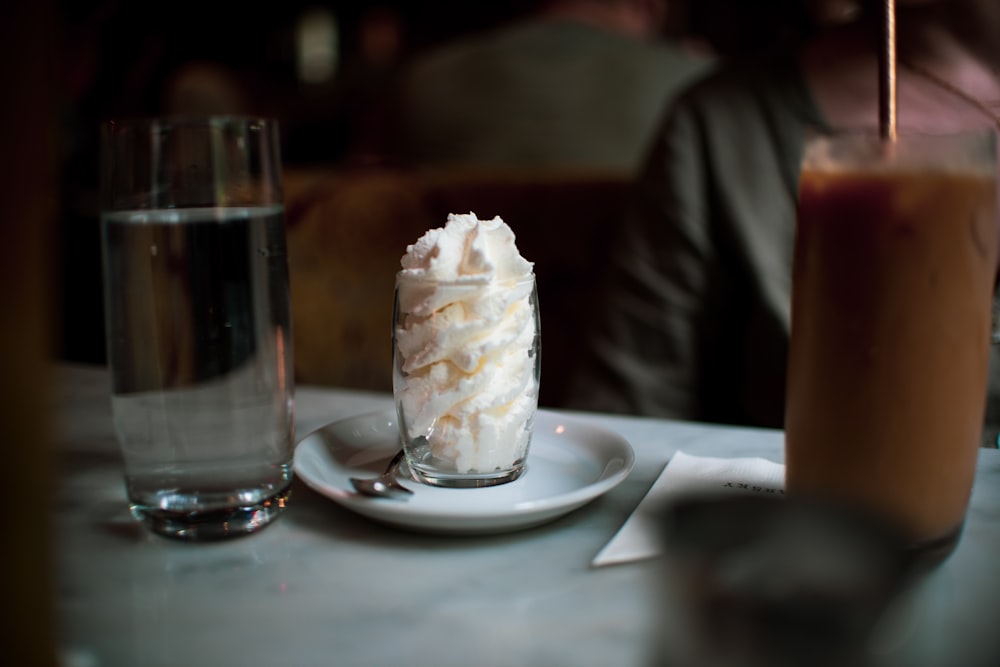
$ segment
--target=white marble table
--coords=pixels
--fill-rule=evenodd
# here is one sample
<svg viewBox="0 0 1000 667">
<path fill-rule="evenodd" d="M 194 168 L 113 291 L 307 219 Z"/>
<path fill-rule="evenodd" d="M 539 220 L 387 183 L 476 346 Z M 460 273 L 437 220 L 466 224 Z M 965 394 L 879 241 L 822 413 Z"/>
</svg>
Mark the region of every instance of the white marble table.
<svg viewBox="0 0 1000 667">
<path fill-rule="evenodd" d="M 277 523 L 254 535 L 223 543 L 193 544 L 174 542 L 145 533 L 129 516 L 111 422 L 106 371 L 96 368 L 60 365 L 57 375 L 55 442 L 60 479 L 54 522 L 58 532 L 55 581 L 60 654 L 66 667 L 154 666 L 343 665 L 481 665 L 486 666 L 645 665 L 659 624 L 671 622 L 656 613 L 652 598 L 655 560 L 593 569 L 589 562 L 621 526 L 676 449 L 701 455 L 783 457 L 781 432 L 597 415 L 582 416 L 621 433 L 634 447 L 637 460 L 630 478 L 609 494 L 555 522 L 523 532 L 481 537 L 440 537 L 397 531 L 357 516 L 296 482 L 290 507 Z M 898 644 L 877 657 L 879 665 L 1000 665 L 1000 450 L 982 450 L 966 531 L 957 552 L 919 590 Z M 331 420 L 392 405 L 389 396 L 300 386 L 295 401 L 299 436 Z"/>
</svg>

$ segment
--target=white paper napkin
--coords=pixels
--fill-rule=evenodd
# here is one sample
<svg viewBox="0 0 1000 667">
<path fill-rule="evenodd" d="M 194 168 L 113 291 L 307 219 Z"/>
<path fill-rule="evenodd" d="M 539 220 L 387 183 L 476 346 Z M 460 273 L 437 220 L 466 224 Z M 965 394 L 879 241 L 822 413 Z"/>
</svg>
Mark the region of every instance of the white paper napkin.
<svg viewBox="0 0 1000 667">
<path fill-rule="evenodd" d="M 633 513 L 614 537 L 597 555 L 592 562 L 594 567 L 648 558 L 658 554 L 657 535 L 659 528 L 654 512 L 671 497 L 694 492 L 784 494 L 784 465 L 761 458 L 721 458 L 696 456 L 677 451 Z"/>
</svg>

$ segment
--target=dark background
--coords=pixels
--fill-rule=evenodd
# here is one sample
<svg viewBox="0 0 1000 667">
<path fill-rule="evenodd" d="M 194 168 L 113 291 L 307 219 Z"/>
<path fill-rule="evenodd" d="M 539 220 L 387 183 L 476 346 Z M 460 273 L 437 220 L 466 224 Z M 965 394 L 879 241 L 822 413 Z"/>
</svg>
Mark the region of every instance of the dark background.
<svg viewBox="0 0 1000 667">
<path fill-rule="evenodd" d="M 230 0 L 176 0 L 167 4 L 129 0 L 57 1 L 53 5 L 50 53 L 52 58 L 60 191 L 53 242 L 55 322 L 54 356 L 69 361 L 105 363 L 101 286 L 97 170 L 99 125 L 108 118 L 164 113 L 164 92 L 172 74 L 186 62 L 207 62 L 222 65 L 245 95 L 246 112 L 278 118 L 281 129 L 285 165 L 323 166 L 394 161 L 392 134 L 384 129 L 394 108 L 388 95 L 395 75 L 414 55 L 454 37 L 474 34 L 514 19 L 534 8 L 535 1 L 386 0 L 241 2 Z M 663 35 L 707 46 L 722 58 L 776 45 L 788 35 L 801 34 L 806 22 L 801 0 L 676 0 Z M 335 15 L 339 34 L 339 64 L 335 77 L 321 85 L 305 85 L 296 78 L 296 25 L 304 12 L 319 7 Z M 388 62 L 374 63 L 364 57 L 360 27 L 376 8 L 397 19 L 398 48 Z M 25 5 L 8 2 L 2 11 L 16 12 Z"/>
</svg>

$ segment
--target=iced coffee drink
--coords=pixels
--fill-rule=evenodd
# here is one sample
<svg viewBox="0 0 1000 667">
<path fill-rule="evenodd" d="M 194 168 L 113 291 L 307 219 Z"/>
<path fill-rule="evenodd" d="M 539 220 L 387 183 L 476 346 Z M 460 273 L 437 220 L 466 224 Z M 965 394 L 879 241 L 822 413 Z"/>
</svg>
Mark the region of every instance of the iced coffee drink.
<svg viewBox="0 0 1000 667">
<path fill-rule="evenodd" d="M 807 148 L 800 179 L 798 221 L 793 277 L 792 321 L 786 416 L 786 482 L 789 495 L 816 496 L 860 506 L 898 523 L 918 550 L 942 559 L 957 543 L 971 491 L 984 414 L 991 327 L 991 303 L 997 264 L 997 231 L 994 140 L 992 133 L 929 138 L 900 137 L 892 146 L 864 137 L 813 140 Z"/>
</svg>

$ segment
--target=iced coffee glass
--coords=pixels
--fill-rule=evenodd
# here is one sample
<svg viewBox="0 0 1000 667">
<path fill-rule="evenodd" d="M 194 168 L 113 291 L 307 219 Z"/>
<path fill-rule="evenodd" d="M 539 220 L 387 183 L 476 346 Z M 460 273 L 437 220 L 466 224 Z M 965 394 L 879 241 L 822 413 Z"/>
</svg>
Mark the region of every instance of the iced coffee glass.
<svg viewBox="0 0 1000 667">
<path fill-rule="evenodd" d="M 891 145 L 871 136 L 814 137 L 807 142 L 801 173 L 793 278 L 792 319 L 786 411 L 786 484 L 789 495 L 817 497 L 858 506 L 898 523 L 924 562 L 943 560 L 958 542 L 971 491 L 984 415 L 991 327 L 991 303 L 997 267 L 996 148 L 993 130 L 942 136 L 901 136 Z"/>
<path fill-rule="evenodd" d="M 462 488 L 493 486 L 518 479 L 524 472 L 537 407 L 540 370 L 540 324 L 534 275 L 508 281 L 466 279 L 450 281 L 408 277 L 402 272 L 397 276 L 393 322 L 393 387 L 402 445 L 410 471 L 418 481 L 435 486 Z"/>
</svg>

